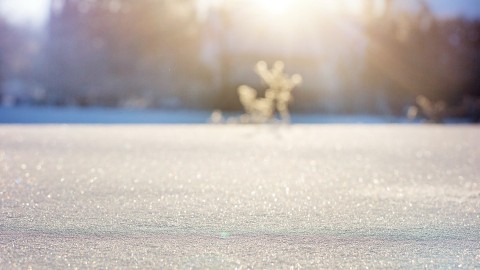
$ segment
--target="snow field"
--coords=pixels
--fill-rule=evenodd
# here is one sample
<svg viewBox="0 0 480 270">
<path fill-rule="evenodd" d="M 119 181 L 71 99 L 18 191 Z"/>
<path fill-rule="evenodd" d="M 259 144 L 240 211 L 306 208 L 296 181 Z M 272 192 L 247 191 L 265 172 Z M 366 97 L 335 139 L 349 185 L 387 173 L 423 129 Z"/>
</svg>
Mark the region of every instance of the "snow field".
<svg viewBox="0 0 480 270">
<path fill-rule="evenodd" d="M 279 268 L 435 268 L 480 268 L 480 129 L 474 126 L 404 125 L 313 125 L 309 126 L 165 125 L 74 126 L 62 125 L 23 126 L 2 125 L 0 131 L 0 269 L 33 267 L 46 269 L 81 268 Z"/>
</svg>

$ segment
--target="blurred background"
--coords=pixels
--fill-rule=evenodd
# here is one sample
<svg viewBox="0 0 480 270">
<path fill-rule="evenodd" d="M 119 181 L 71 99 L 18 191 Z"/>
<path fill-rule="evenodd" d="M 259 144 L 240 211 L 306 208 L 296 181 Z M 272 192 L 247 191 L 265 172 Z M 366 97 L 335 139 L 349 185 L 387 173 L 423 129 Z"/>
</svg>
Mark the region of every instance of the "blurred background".
<svg viewBox="0 0 480 270">
<path fill-rule="evenodd" d="M 4 107 L 100 107 L 210 111 L 216 109 L 227 111 L 243 111 L 236 91 L 239 85 L 247 84 L 261 91 L 265 87 L 252 68 L 262 59 L 271 65 L 275 60 L 283 60 L 288 74 L 302 74 L 303 83 L 293 91 L 294 102 L 290 105 L 292 113 L 335 115 L 377 115 L 406 116 L 409 107 L 418 103 L 417 96 L 426 96 L 432 103 L 440 101 L 453 109 L 451 115 L 457 117 L 477 117 L 480 91 L 480 5 L 476 0 L 155 0 L 0 0 L 0 104 Z"/>
</svg>

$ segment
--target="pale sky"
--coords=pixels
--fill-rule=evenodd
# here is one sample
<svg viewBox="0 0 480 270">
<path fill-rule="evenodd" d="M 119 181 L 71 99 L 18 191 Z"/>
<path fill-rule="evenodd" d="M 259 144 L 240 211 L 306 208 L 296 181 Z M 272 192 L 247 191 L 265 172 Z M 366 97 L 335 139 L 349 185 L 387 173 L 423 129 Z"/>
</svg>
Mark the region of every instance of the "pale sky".
<svg viewBox="0 0 480 270">
<path fill-rule="evenodd" d="M 10 21 L 19 24 L 41 25 L 46 19 L 49 7 L 50 0 L 0 0 L 0 13 Z M 430 4 L 431 7 L 434 12 L 440 15 L 449 17 L 461 14 L 465 15 L 470 18 L 477 17 L 475 18 L 480 18 L 480 0 L 427 0 Z M 350 0 L 354 2 L 358 0 Z"/>
<path fill-rule="evenodd" d="M 444 16 L 450 17 L 455 16 L 462 14 L 470 18 L 480 18 L 480 0 L 426 0 L 430 5 L 431 9 L 437 14 Z"/>
<path fill-rule="evenodd" d="M 0 0 L 0 11 L 1 15 L 6 17 L 10 21 L 17 24 L 28 24 L 37 26 L 42 24 L 45 20 L 47 16 L 49 8 L 49 4 L 50 0 Z"/>
</svg>

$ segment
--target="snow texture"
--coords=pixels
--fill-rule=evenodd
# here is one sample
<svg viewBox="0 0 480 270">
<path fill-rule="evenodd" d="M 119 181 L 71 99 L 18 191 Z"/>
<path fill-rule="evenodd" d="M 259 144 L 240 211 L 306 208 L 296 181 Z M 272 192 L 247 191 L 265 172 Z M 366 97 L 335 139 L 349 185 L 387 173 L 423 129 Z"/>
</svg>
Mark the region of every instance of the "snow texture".
<svg viewBox="0 0 480 270">
<path fill-rule="evenodd" d="M 325 268 L 330 269 L 366 268 L 415 269 L 480 268 L 480 128 L 474 126 L 400 125 L 248 126 L 225 125 L 173 126 L 32 125 L 26 126 L 4 125 L 0 127 L 0 269 L 131 268 L 196 268 L 245 269 Z"/>
</svg>

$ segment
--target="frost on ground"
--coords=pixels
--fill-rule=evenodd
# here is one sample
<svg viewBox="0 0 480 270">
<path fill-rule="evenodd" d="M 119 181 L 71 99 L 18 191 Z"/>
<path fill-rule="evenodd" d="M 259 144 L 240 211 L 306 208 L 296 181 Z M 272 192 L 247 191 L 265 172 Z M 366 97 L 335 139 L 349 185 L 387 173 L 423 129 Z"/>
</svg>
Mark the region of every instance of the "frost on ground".
<svg viewBox="0 0 480 270">
<path fill-rule="evenodd" d="M 480 128 L 471 126 L 326 125 L 322 126 L 16 126 L 0 126 L 0 268 L 62 269 L 67 268 L 186 268 L 190 267 L 211 268 L 367 268 L 480 268 Z"/>
</svg>

